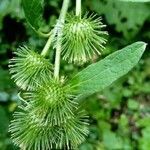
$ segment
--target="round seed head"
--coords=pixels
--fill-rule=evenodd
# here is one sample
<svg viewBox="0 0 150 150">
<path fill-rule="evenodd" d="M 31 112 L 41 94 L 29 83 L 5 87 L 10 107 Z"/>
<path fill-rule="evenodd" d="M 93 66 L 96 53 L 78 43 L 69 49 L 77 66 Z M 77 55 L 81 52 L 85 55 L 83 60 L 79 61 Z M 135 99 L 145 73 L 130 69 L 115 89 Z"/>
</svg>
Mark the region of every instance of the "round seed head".
<svg viewBox="0 0 150 150">
<path fill-rule="evenodd" d="M 63 123 L 64 122 L 66 122 L 67 118 L 74 116 L 73 111 L 77 109 L 78 104 L 73 100 L 74 98 L 75 97 L 71 94 L 70 87 L 68 86 L 63 85 L 61 82 L 54 79 L 52 80 L 48 80 L 44 82 L 34 91 L 30 93 L 30 96 L 28 97 L 31 104 L 32 105 L 26 106 L 35 114 L 36 114 L 45 119 L 47 119 L 47 122 L 52 125 L 59 125 Z"/>
<path fill-rule="evenodd" d="M 46 122 L 40 118 L 37 117 L 36 114 L 30 114 L 30 113 L 27 109 L 26 111 L 22 110 L 22 111 L 14 113 L 14 119 L 15 120 L 11 121 L 10 127 L 9 129 L 11 133 L 11 137 L 14 143 L 21 148 L 31 150 L 35 149 L 38 150 L 44 150 L 51 149 L 57 140 L 58 138 L 59 140 L 61 129 L 56 126 L 51 126 Z"/>
<path fill-rule="evenodd" d="M 26 90 L 32 90 L 34 89 L 48 77 L 52 75 L 51 71 L 52 69 L 52 65 L 42 56 L 29 49 L 26 47 L 20 47 L 16 53 L 15 51 L 15 54 L 16 56 L 10 60 L 10 65 L 9 63 L 10 71 L 11 75 L 12 73 L 12 77 L 15 81 L 18 87 L 19 86 L 21 89 Z"/>
<path fill-rule="evenodd" d="M 85 140 L 85 136 L 87 136 L 88 132 L 88 127 L 87 118 L 84 112 L 83 111 L 81 112 L 77 110 L 74 112 L 74 116 L 67 119 L 67 121 L 59 125 L 53 125 L 53 126 L 47 122 L 47 119 L 41 118 L 37 115 L 25 108 L 22 111 L 14 113 L 14 119 L 15 120 L 11 121 L 10 128 L 11 136 L 13 140 L 14 143 L 21 148 L 22 148 L 30 150 L 36 149 L 37 150 L 63 149 L 72 149 L 77 148 L 79 144 L 80 144 Z"/>
<path fill-rule="evenodd" d="M 100 16 L 98 19 L 93 13 L 90 17 L 86 14 L 83 18 L 78 17 L 80 16 L 68 15 L 68 16 L 66 20 L 66 24 L 64 26 L 62 41 L 62 54 L 64 59 L 69 61 L 70 62 L 78 63 L 81 64 L 86 62 L 93 58 L 94 55 L 100 55 L 102 50 L 105 48 L 104 45 L 106 42 L 106 40 L 103 35 L 106 35 L 107 33 L 106 31 L 102 31 L 102 29 L 106 26 L 102 24 Z"/>
</svg>

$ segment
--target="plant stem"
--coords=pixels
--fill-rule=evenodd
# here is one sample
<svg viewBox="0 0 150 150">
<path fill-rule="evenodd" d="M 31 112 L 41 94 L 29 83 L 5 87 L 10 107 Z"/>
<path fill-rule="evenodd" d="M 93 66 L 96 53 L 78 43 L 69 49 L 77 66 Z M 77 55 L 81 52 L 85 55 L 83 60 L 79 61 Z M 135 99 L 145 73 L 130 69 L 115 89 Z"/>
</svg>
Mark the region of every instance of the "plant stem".
<svg viewBox="0 0 150 150">
<path fill-rule="evenodd" d="M 48 52 L 51 45 L 52 39 L 53 37 L 51 33 L 49 37 L 49 38 L 44 48 L 41 53 L 42 56 L 46 56 Z"/>
<path fill-rule="evenodd" d="M 42 37 L 47 38 L 50 36 L 51 32 L 47 33 L 44 33 L 40 31 L 36 31 L 35 29 L 35 31 L 38 35 Z"/>
<path fill-rule="evenodd" d="M 57 36 L 56 49 L 55 64 L 54 73 L 54 77 L 57 79 L 59 79 L 60 63 L 61 53 L 61 42 L 63 27 L 64 21 L 65 23 L 65 18 L 68 8 L 70 0 L 64 0 L 63 3 L 61 11 L 59 18 L 58 22 L 59 21 L 61 24 L 62 22 L 62 28 L 61 26 Z"/>
<path fill-rule="evenodd" d="M 80 16 L 81 18 L 81 0 L 76 0 L 76 16 Z"/>
<path fill-rule="evenodd" d="M 54 28 L 55 29 L 51 30 L 51 32 L 46 35 L 50 35 L 49 36 L 48 40 L 41 53 L 41 55 L 45 57 L 47 54 L 51 45 L 51 44 L 57 33 L 58 27 L 58 23 L 57 23 Z"/>
</svg>

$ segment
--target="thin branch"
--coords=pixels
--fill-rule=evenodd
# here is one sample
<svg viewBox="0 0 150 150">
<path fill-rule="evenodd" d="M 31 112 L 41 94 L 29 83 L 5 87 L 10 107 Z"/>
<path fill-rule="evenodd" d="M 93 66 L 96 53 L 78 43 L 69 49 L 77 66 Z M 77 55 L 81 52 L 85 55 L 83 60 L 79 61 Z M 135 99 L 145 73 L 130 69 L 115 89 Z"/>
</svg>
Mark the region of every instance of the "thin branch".
<svg viewBox="0 0 150 150">
<path fill-rule="evenodd" d="M 80 16 L 81 18 L 81 0 L 76 0 L 76 16 Z"/>
<path fill-rule="evenodd" d="M 64 0 L 63 3 L 59 19 L 58 22 L 59 20 L 58 25 L 60 21 L 61 24 L 62 22 L 62 26 L 58 32 L 56 46 L 56 52 L 55 61 L 54 76 L 56 79 L 59 79 L 60 63 L 61 53 L 61 40 L 63 28 L 63 23 L 64 25 L 66 15 L 68 8 L 70 0 Z"/>
<path fill-rule="evenodd" d="M 48 52 L 51 45 L 51 43 L 53 38 L 52 31 L 47 42 L 41 53 L 42 56 L 46 56 Z"/>
</svg>

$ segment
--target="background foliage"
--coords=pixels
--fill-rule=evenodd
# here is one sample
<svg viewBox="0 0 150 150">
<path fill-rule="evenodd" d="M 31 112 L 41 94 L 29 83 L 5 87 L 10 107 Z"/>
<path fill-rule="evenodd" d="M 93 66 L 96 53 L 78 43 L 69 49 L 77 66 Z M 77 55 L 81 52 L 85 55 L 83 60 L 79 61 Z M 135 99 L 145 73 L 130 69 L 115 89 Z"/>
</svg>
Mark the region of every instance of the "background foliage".
<svg viewBox="0 0 150 150">
<path fill-rule="evenodd" d="M 150 60 L 149 45 L 141 61 L 129 74 L 125 76 L 105 90 L 103 92 L 95 94 L 84 100 L 84 105 L 90 116 L 90 134 L 86 141 L 80 146 L 80 150 L 149 150 L 150 146 Z M 21 0 L 1 0 L 0 3 L 0 75 L 0 150 L 9 150 L 18 149 L 12 144 L 8 130 L 8 126 L 14 111 L 19 103 L 17 95 L 17 90 L 10 78 L 8 70 L 8 61 L 13 56 L 12 52 L 20 45 L 27 44 L 38 50 L 42 48 L 46 41 L 46 39 L 39 38 L 27 24 L 24 15 L 21 4 Z M 124 2 L 117 0 L 85 0 L 83 3 L 83 12 L 87 10 L 91 12 L 93 11 L 103 16 L 103 21 L 107 26 L 107 30 L 109 31 L 109 35 L 107 47 L 100 59 L 113 52 L 114 51 L 134 42 L 141 40 L 148 43 L 150 40 L 150 32 L 149 28 L 150 24 L 150 3 L 140 3 Z M 45 0 L 43 19 L 43 26 L 42 31 L 48 31 L 49 27 L 53 26 L 59 14 L 62 0 Z M 76 73 L 86 66 L 78 66 L 62 62 L 61 69 L 62 75 L 65 71 L 69 77 L 72 73 Z M 71 12 L 74 7 L 74 2 L 72 1 L 70 8 Z M 54 61 L 53 54 L 51 51 L 51 60 Z M 97 60 L 96 58 L 93 62 Z"/>
</svg>

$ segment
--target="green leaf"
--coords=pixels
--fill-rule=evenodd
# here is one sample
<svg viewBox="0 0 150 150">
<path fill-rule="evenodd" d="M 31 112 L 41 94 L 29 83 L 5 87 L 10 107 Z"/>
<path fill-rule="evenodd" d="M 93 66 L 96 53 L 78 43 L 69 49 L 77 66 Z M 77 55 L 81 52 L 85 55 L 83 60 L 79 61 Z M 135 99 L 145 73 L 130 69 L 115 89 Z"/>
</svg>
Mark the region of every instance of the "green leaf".
<svg viewBox="0 0 150 150">
<path fill-rule="evenodd" d="M 129 109 L 134 110 L 138 110 L 139 108 L 139 104 L 136 100 L 132 99 L 129 99 L 127 105 Z"/>
<path fill-rule="evenodd" d="M 80 72 L 75 76 L 73 78 L 70 82 L 75 89 L 77 91 L 75 92 L 81 95 L 79 96 L 86 96 L 102 90 L 113 83 L 115 81 L 119 78 L 127 73 L 137 64 L 141 57 L 146 47 L 146 43 L 142 42 L 137 42 L 135 43 L 130 45 L 126 47 L 121 50 L 115 52 L 111 54 L 102 60 L 89 66 Z"/>
<path fill-rule="evenodd" d="M 149 150 L 150 144 L 150 139 L 149 141 L 150 137 L 150 127 L 147 127 L 143 129 L 142 132 L 142 136 L 139 141 L 139 149 L 142 150 Z"/>
<path fill-rule="evenodd" d="M 123 139 L 122 141 L 121 137 L 117 136 L 117 134 L 113 132 L 108 130 L 109 131 L 104 132 L 103 137 L 103 141 L 105 146 L 107 150 L 112 150 L 123 149 Z"/>
<path fill-rule="evenodd" d="M 119 1 L 131 2 L 150 2 L 150 0 L 121 0 Z"/>
<path fill-rule="evenodd" d="M 0 29 L 2 29 L 3 25 L 3 20 L 5 17 L 6 16 L 9 14 L 11 17 L 19 19 L 23 19 L 23 11 L 21 9 L 20 4 L 21 4 L 20 0 L 14 0 L 16 1 L 12 0 L 11 1 L 9 0 L 0 0 Z"/>
<path fill-rule="evenodd" d="M 42 15 L 44 0 L 22 0 L 23 7 L 25 14 L 25 16 L 28 22 L 34 30 L 38 30 L 40 27 L 42 20 Z"/>
<path fill-rule="evenodd" d="M 109 25 L 114 25 L 117 32 L 122 32 L 124 36 L 126 39 L 130 39 L 136 36 L 136 35 L 139 31 L 143 25 L 150 15 L 150 11 L 149 5 L 146 4 L 148 3 L 141 3 L 125 2 L 117 0 L 107 0 L 103 1 L 99 0 L 93 0 L 88 3 L 90 8 L 95 11 L 99 14 L 104 15 Z"/>
<path fill-rule="evenodd" d="M 145 116 L 145 117 L 140 119 L 136 122 L 137 126 L 141 128 L 144 127 L 149 127 L 150 125 L 150 117 L 149 116 Z"/>
</svg>

